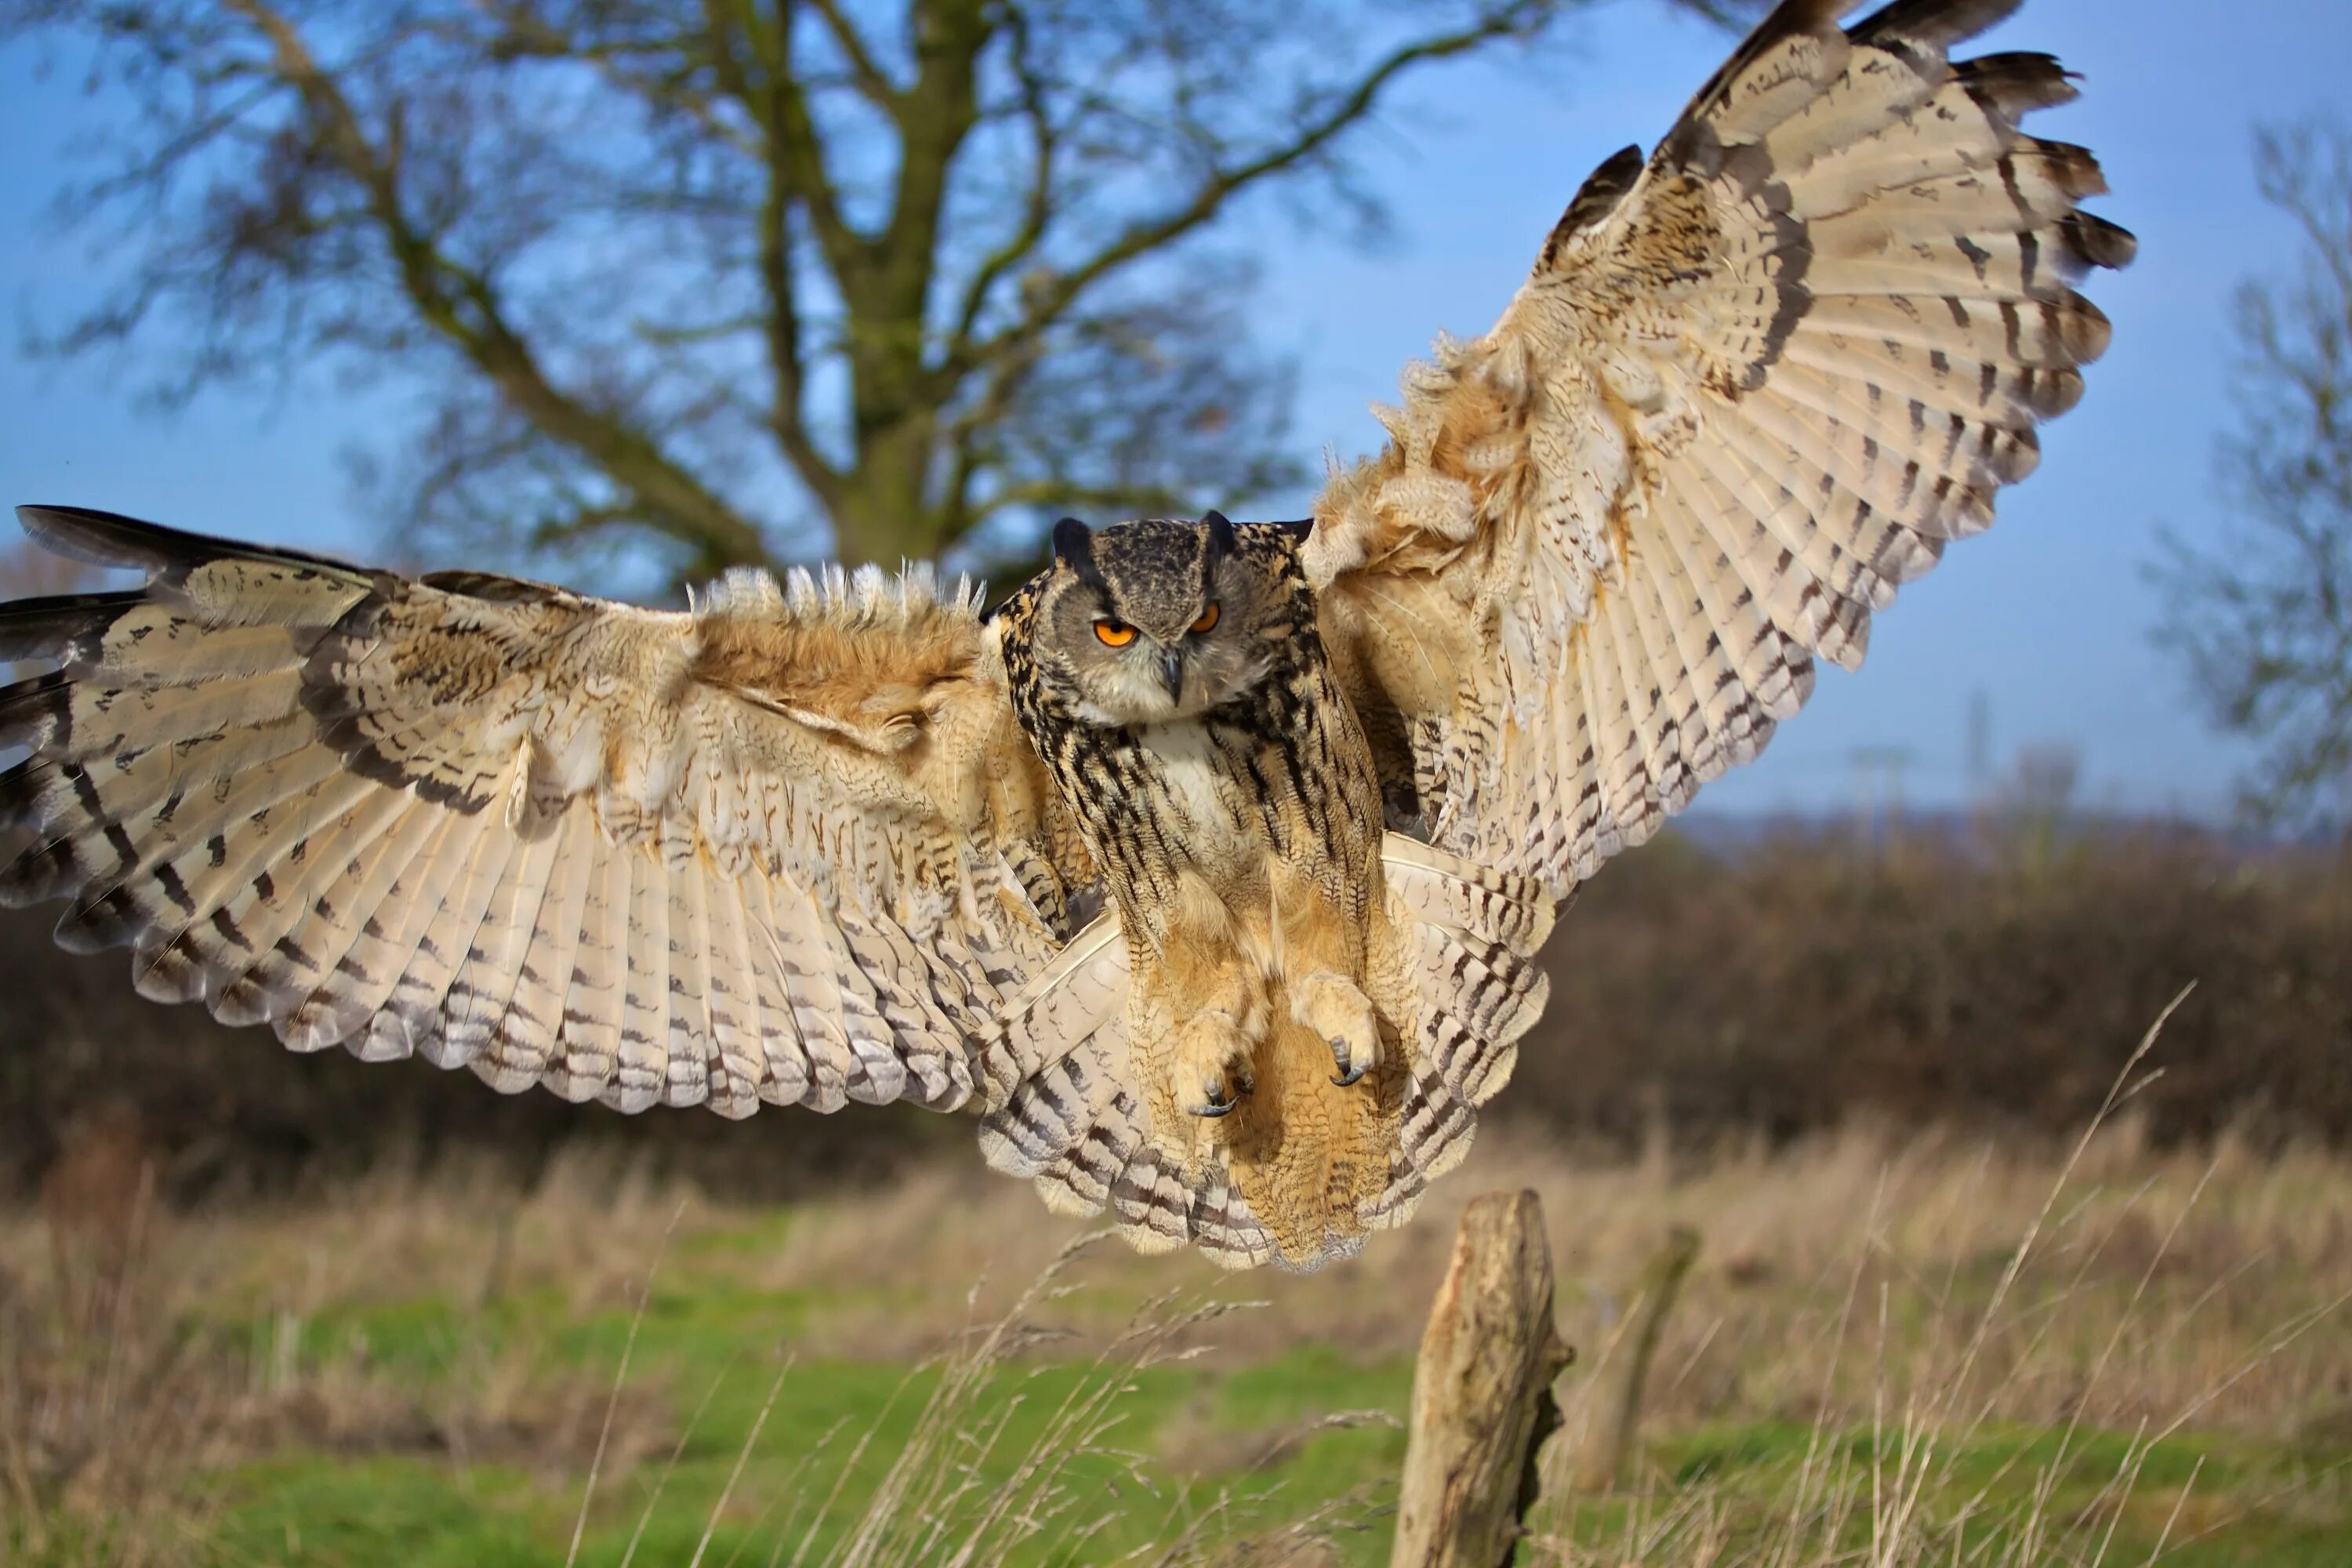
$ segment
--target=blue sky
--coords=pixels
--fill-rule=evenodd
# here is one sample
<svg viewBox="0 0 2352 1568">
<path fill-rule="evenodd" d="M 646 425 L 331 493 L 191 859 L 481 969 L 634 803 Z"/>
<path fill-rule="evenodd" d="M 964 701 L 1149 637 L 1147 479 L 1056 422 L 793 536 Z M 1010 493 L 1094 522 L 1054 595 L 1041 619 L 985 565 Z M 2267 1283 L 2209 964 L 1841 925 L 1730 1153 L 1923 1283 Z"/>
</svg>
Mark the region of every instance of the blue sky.
<svg viewBox="0 0 2352 1568">
<path fill-rule="evenodd" d="M 1962 800 L 1969 710 L 1982 692 L 1997 755 L 2052 741 L 2079 746 L 2088 798 L 2131 808 L 2220 812 L 2244 755 L 2194 718 L 2176 669 L 2151 645 L 2160 605 L 2144 577 L 2159 524 L 2210 539 L 2222 516 L 2210 479 L 2213 437 L 2227 423 L 2228 299 L 2241 277 L 2286 267 L 2293 237 L 2251 188 L 2251 132 L 2256 121 L 2321 112 L 2340 100 L 2352 55 L 2352 6 L 2340 0 L 2034 0 L 1979 47 L 2048 49 L 2085 78 L 2084 102 L 2042 118 L 2038 129 L 2095 149 L 2116 191 L 2098 209 L 2142 237 L 2139 264 L 2095 288 L 2117 331 L 2083 406 L 2048 431 L 2042 472 L 2004 499 L 1997 529 L 1960 548 L 1879 621 L 1861 675 L 1826 671 L 1812 702 L 1757 764 L 1710 787 L 1705 805 L 1727 811 L 1832 808 L 1852 798 L 1854 748 L 1900 745 L 1917 753 L 1907 793 L 1931 805 Z M 1471 336 L 1490 324 L 1566 199 L 1600 159 L 1628 141 L 1652 142 L 1728 46 L 1722 33 L 1620 0 L 1536 61 L 1501 59 L 1454 68 L 1402 94 L 1357 153 L 1393 214 L 1392 237 L 1367 253 L 1339 233 L 1301 232 L 1276 202 L 1258 203 L 1233 233 L 1265 257 L 1255 328 L 1303 362 L 1297 433 L 1304 450 L 1365 451 L 1378 436 L 1362 405 L 1392 395 L 1397 370 L 1441 329 Z M 136 364 L 30 363 L 21 352 L 22 327 L 53 322 L 85 294 L 104 262 L 42 221 L 62 147 L 120 105 L 83 100 L 71 79 L 41 79 L 32 49 L 0 53 L 0 500 L 78 501 L 217 531 L 367 554 L 370 525 L 350 493 L 339 453 L 401 423 L 397 406 L 313 377 L 290 399 L 217 394 L 169 418 L 135 406 Z"/>
</svg>

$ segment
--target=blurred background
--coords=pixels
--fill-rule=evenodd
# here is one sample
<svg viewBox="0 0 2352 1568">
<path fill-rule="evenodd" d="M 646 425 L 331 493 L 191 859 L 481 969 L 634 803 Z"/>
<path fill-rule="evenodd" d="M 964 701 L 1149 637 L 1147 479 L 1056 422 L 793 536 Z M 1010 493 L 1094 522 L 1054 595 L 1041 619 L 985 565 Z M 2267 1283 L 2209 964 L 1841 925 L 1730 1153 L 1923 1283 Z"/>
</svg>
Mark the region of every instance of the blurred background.
<svg viewBox="0 0 2352 1568">
<path fill-rule="evenodd" d="M 0 491 L 407 567 L 509 571 L 678 604 L 687 586 L 740 563 L 933 558 L 1010 587 L 1056 514 L 1303 516 L 1329 454 L 1375 444 L 1365 405 L 1441 331 L 1472 335 L 1500 311 L 1570 194 L 1631 140 L 1654 141 L 1760 7 L 1705 0 L 0 0 Z M 2092 285 L 2116 343 L 2039 472 L 1874 627 L 1869 670 L 1832 673 L 1758 763 L 1584 891 L 1548 954 L 1554 1000 L 1493 1121 L 1493 1171 L 1624 1206 L 1586 1247 L 1592 1328 L 1670 1218 L 1715 1226 L 1701 1295 L 1785 1280 L 1798 1316 L 1843 1247 L 1894 1256 L 1860 1215 L 1870 1169 L 1923 1205 L 1959 1202 L 1966 1158 L 2040 1173 L 2111 1099 L 2127 1058 L 2161 1009 L 2194 983 L 2130 1092 L 2112 1179 L 2145 1193 L 2202 1192 L 2224 1150 L 2265 1216 L 2319 1214 L 2318 1231 L 2227 1226 L 2232 1438 L 2299 1443 L 2352 1418 L 2352 1356 L 2249 1375 L 2263 1324 L 2311 1319 L 2352 1276 L 2352 11 L 2333 0 L 2039 0 L 1974 47 L 2048 50 L 2083 74 L 2084 96 L 2034 124 L 2094 149 L 2142 247 L 2131 270 Z M 0 915 L 0 1323 L 53 1322 L 145 1342 L 70 1306 L 82 1237 L 91 1279 L 173 1225 L 149 1325 L 190 1344 L 188 1321 L 231 1325 L 218 1365 L 131 1365 L 110 1397 L 141 1420 L 215 1409 L 194 1438 L 148 1445 L 250 1461 L 289 1447 L 587 1463 L 560 1354 L 498 1316 L 503 1302 L 559 1303 L 575 1324 L 603 1323 L 641 1272 L 675 1197 L 691 1236 L 767 1257 L 777 1216 L 814 1216 L 774 1270 L 725 1287 L 819 1302 L 793 1321 L 845 1363 L 914 1353 L 971 1256 L 961 1121 L 857 1110 L 789 1120 L 623 1119 L 419 1063 L 364 1068 L 130 996 L 119 960 L 56 952 L 48 914 Z M 121 1465 L 121 1433 L 58 1425 L 63 1384 L 18 1367 L 0 1384 L 0 1456 L 46 1511 L 192 1539 L 186 1468 Z M 1685 1436 L 1728 1419 L 1834 1420 L 1839 1403 L 1758 1392 L 1780 1330 L 1687 1331 Z M 1364 1322 L 1323 1282 L 1260 1360 L 1357 1335 L 1360 1364 L 1389 1377 L 1415 1321 Z M 845 1263 L 833 1223 L 955 1259 L 927 1283 Z M 247 1560 L 300 1554 L 249 1500 L 216 1501 Z M 0 557 L 7 593 L 76 585 L 71 569 L 22 550 Z M 1937 1237 L 1920 1256 L 1961 1268 L 2017 1204 Z M 691 1429 L 667 1384 L 638 1412 L 645 1454 Z M 1422 1290 L 1441 1255 L 1402 1240 L 1373 1278 Z M 1719 1242 L 1727 1194 L 1784 1200 L 1743 1241 Z M 844 1326 L 874 1290 L 906 1309 L 887 1345 Z M 1002 1220 L 1006 1256 L 1034 1263 L 1065 1232 Z M 1243 1418 L 1191 1407 L 1175 1464 Z M 2137 1388 L 2095 1418 L 2126 1426 L 2180 1391 Z M 2024 1422 L 2090 1407 L 2039 1393 L 2002 1406 Z M 1852 1208 L 1856 1229 L 1824 1236 L 1790 1215 Z"/>
</svg>

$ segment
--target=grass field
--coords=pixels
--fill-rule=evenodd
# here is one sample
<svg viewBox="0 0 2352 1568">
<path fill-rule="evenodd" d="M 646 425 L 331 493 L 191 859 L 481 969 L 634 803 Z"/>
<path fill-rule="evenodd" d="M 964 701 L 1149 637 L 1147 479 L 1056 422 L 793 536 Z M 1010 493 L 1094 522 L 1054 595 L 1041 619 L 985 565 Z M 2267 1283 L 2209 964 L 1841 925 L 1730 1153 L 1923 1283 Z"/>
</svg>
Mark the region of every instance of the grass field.
<svg viewBox="0 0 2352 1568">
<path fill-rule="evenodd" d="M 1535 1187 L 1552 1226 L 1563 1332 L 1581 1355 L 1560 1385 L 1570 1433 L 1635 1278 L 1673 1225 L 1696 1226 L 1704 1248 L 1656 1355 L 1639 1461 L 1627 1489 L 1547 1513 L 1521 1561 L 1618 1564 L 2352 1563 L 2352 1160 L 2315 1151 L 2152 1150 L 2126 1118 L 2075 1149 L 1852 1131 L 1785 1149 L 1594 1163 L 1490 1136 L 1407 1230 L 1317 1276 L 1222 1276 L 1192 1257 L 1143 1260 L 1045 1214 L 1027 1192 L 962 1162 L 877 1193 L 751 1208 L 607 1168 L 560 1163 L 529 1193 L 466 1172 L 398 1173 L 278 1208 L 163 1216 L 101 1159 L 42 1208 L 0 1217 L 0 1542 L 16 1563 L 781 1563 L 1384 1562 L 1414 1346 L 1460 1205 L 1483 1189 Z"/>
</svg>

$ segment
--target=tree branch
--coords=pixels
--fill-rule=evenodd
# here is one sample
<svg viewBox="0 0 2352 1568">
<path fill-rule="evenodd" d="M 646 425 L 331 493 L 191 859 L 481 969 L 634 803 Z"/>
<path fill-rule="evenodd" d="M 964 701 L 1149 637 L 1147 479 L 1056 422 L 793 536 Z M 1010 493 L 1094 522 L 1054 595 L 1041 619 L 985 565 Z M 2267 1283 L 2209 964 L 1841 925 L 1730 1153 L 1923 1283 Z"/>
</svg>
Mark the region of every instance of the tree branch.
<svg viewBox="0 0 2352 1568">
<path fill-rule="evenodd" d="M 270 43 L 277 70 L 299 92 L 332 158 L 368 195 L 372 215 L 386 242 L 409 300 L 428 325 L 456 346 L 542 429 L 569 446 L 643 500 L 664 530 L 693 545 L 700 556 L 715 563 L 764 560 L 766 548 L 757 531 L 661 451 L 650 436 L 568 397 L 549 381 L 527 343 L 511 329 L 487 279 L 447 258 L 409 217 L 402 201 L 396 163 L 370 142 L 348 100 L 286 18 L 258 0 L 225 0 L 228 9 L 252 25 Z"/>
<path fill-rule="evenodd" d="M 1401 47 L 1381 59 L 1327 112 L 1308 121 L 1291 140 L 1209 176 L 1182 205 L 1129 226 L 1112 242 L 1034 292 L 1020 321 L 988 341 L 951 341 L 940 374 L 957 383 L 972 369 L 1042 334 L 1088 289 L 1123 266 L 1162 248 L 1210 222 L 1237 195 L 1313 157 L 1376 107 L 1383 92 L 1396 79 L 1418 64 L 1458 56 L 1497 38 L 1524 36 L 1549 9 L 1541 0 L 1516 0 L 1470 26 Z"/>
<path fill-rule="evenodd" d="M 878 107 L 889 109 L 900 100 L 900 91 L 878 66 L 852 22 L 841 10 L 835 0 L 809 0 L 852 70 L 852 79 L 860 92 Z"/>
<path fill-rule="evenodd" d="M 740 101 L 761 131 L 770 178 L 807 215 L 817 243 L 836 279 L 861 267 L 866 244 L 845 218 L 838 191 L 826 168 L 822 144 L 791 61 L 793 0 L 783 0 L 772 26 L 765 24 L 751 0 L 704 0 L 711 58 L 720 87 Z"/>
<path fill-rule="evenodd" d="M 1045 237 L 1052 219 L 1058 138 L 1047 100 L 1048 88 L 1034 65 L 1027 14 L 1016 5 L 1008 10 L 1005 26 L 1011 43 L 1011 66 L 1020 89 L 1021 115 L 1029 126 L 1034 155 L 1019 226 L 1004 242 L 982 258 L 966 286 L 949 340 L 950 345 L 970 343 L 988 300 L 1002 278 L 1034 252 Z"/>
<path fill-rule="evenodd" d="M 757 552 L 762 535 L 730 498 L 777 486 L 821 509 L 848 555 L 929 554 L 1002 513 L 1014 527 L 1058 496 L 1118 508 L 1254 494 L 1287 481 L 1278 449 L 1289 378 L 1238 330 L 1230 254 L 1192 242 L 1246 191 L 1318 170 L 1411 69 L 1593 0 L 1415 0 L 1420 29 L 1333 49 L 1318 11 L 1217 0 L 404 0 L 397 6 L 325 6 L 304 0 L 118 0 L 100 7 L 39 2 L 37 25 L 94 39 L 100 73 L 132 105 L 127 159 L 71 194 L 68 221 L 121 220 L 134 261 L 123 284 L 58 340 L 62 351 L 123 339 L 166 310 L 189 318 L 165 392 L 330 359 L 356 371 L 420 372 L 439 409 L 403 470 L 438 442 L 450 471 L 402 481 L 407 515 L 530 545 L 532 518 L 566 518 L 541 544 L 655 530 L 692 550 L 698 570 Z"/>
<path fill-rule="evenodd" d="M 805 421 L 805 380 L 801 310 L 790 231 L 790 204 L 781 188 L 771 183 L 763 201 L 759 222 L 759 271 L 765 298 L 764 320 L 766 345 L 772 371 L 772 404 L 767 423 L 799 477 L 828 511 L 839 503 L 842 475 L 817 449 Z"/>
</svg>

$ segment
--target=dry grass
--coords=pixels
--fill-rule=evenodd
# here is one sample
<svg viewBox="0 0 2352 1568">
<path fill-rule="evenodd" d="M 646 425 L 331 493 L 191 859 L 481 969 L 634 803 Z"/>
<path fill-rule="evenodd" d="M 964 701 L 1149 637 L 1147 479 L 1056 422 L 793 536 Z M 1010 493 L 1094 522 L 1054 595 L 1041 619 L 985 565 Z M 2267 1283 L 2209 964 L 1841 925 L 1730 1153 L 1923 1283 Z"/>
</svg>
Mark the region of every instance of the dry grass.
<svg viewBox="0 0 2352 1568">
<path fill-rule="evenodd" d="M 0 1221 L 0 1542 L 29 1563 L 184 1563 L 204 1540 L 215 1506 L 208 1478 L 258 1455 L 425 1454 L 446 1459 L 458 1474 L 474 1463 L 523 1460 L 567 1477 L 586 1464 L 600 1434 L 623 1467 L 649 1454 L 667 1434 L 661 1399 L 643 1388 L 608 1395 L 568 1374 L 550 1377 L 530 1343 L 467 1337 L 453 1342 L 446 1375 L 420 1383 L 403 1366 L 376 1363 L 362 1336 L 322 1352 L 314 1342 L 320 1314 L 396 1295 L 413 1266 L 441 1287 L 471 1268 L 474 1301 L 495 1286 L 511 1203 L 457 1184 L 424 1195 L 373 1183 L 349 1194 L 352 1208 L 260 1215 L 170 1216 L 152 1203 L 152 1173 L 105 1137 L 81 1146 L 53 1173 L 41 1208 Z M 586 1255 L 546 1247 L 535 1262 L 578 1265 Z M 599 1288 L 593 1270 L 576 1268 L 572 1280 L 585 1293 Z"/>
<path fill-rule="evenodd" d="M 1585 1162 L 1525 1142 L 1488 1137 L 1403 1233 L 1376 1240 L 1363 1258 L 1309 1277 L 1248 1276 L 1230 1288 L 1270 1300 L 1273 1310 L 1224 1327 L 1219 1342 L 1231 1353 L 1268 1357 L 1302 1342 L 1335 1345 L 1358 1361 L 1411 1354 L 1462 1207 L 1477 1192 L 1525 1185 L 1544 1196 L 1559 1282 L 1563 1333 L 1588 1354 L 1609 1339 L 1623 1289 L 1673 1226 L 1697 1227 L 1706 1248 L 1660 1348 L 1651 1410 L 1663 1420 L 1861 1418 L 1869 1413 L 1876 1369 L 1853 1363 L 1828 1376 L 1837 1350 L 1884 1335 L 1887 1356 L 1936 1362 L 1976 1331 L 1971 1318 L 2056 1187 L 2068 1147 L 1853 1128 L 1773 1152 L 1758 1142 L 1707 1156 Z M 2227 1135 L 2208 1148 L 2152 1149 L 2128 1116 L 2089 1141 L 1963 1390 L 1999 1419 L 2043 1424 L 2074 1417 L 2126 1427 L 2199 1401 L 2204 1420 L 2279 1434 L 2352 1414 L 2352 1357 L 2324 1335 L 2272 1350 L 2275 1330 L 2342 1302 L 2352 1289 L 2352 1159 L 2314 1147 L 2263 1152 Z M 939 1170 L 878 1197 L 814 1205 L 772 1256 L 744 1264 L 756 1289 L 894 1293 L 919 1279 L 1024 1280 L 1069 1234 L 1021 1188 Z M 852 1307 L 814 1314 L 804 1342 L 814 1352 L 894 1358 L 935 1343 L 950 1321 L 919 1289 L 887 1315 Z M 1214 1280 L 1202 1265 L 1137 1262 L 1111 1273 Z"/>
<path fill-rule="evenodd" d="M 2352 1403 L 2344 1305 L 2352 1295 L 2352 1159 L 2223 1137 L 2200 1149 L 2155 1147 L 2127 1114 L 2075 1148 L 1851 1129 L 1771 1152 L 1759 1140 L 1696 1157 L 1661 1139 L 1630 1163 L 1489 1137 L 1406 1231 L 1316 1277 L 1223 1277 L 1199 1261 L 1068 1250 L 1078 1233 L 1018 1187 L 957 1166 L 925 1170 L 883 1193 L 777 1211 L 581 1162 L 559 1162 L 529 1194 L 480 1172 L 362 1181 L 320 1202 L 159 1216 L 136 1171 L 0 1219 L 0 1541 L 31 1562 L 184 1562 L 240 1499 L 233 1478 L 271 1457 L 339 1465 L 382 1454 L 430 1459 L 457 1489 L 485 1465 L 530 1476 L 535 1539 L 559 1545 L 574 1525 L 642 1534 L 722 1384 L 769 1388 L 693 1506 L 709 1523 L 803 1542 L 806 1563 L 987 1562 L 1050 1537 L 1085 1562 L 1106 1521 L 1150 1512 L 1164 1561 L 1336 1561 L 1362 1508 L 1285 1505 L 1296 1533 L 1235 1539 L 1236 1504 L 1205 1506 L 1182 1478 L 1294 1474 L 1316 1414 L 1363 1404 L 1394 1410 L 1459 1207 L 1479 1190 L 1526 1185 L 1545 1196 L 1566 1333 L 1591 1364 L 1607 1352 L 1629 1282 L 1672 1226 L 1696 1226 L 1706 1246 L 1657 1353 L 1645 1426 L 1654 1453 L 1632 1495 L 1553 1521 L 1549 1549 L 1563 1562 L 1915 1564 L 1958 1552 L 1970 1518 L 2011 1510 L 1985 1563 L 2100 1562 L 2158 1436 L 2182 1429 L 2326 1455 L 2300 1507 L 2323 1524 L 2340 1515 Z M 813 1431 L 768 1417 L 822 1368 L 927 1363 L 905 1383 L 913 1415 Z M 737 1333 L 772 1365 L 666 1360 L 638 1345 L 638 1326 L 669 1316 L 682 1335 Z M 2167 1479 L 2179 1541 L 2210 1537 L 2235 1517 Z M 1713 1480 L 1704 1458 L 1725 1431 L 1764 1447 L 1746 1482 Z M 1254 1368 L 1298 1392 L 1271 1414 L 1216 1392 Z M 1081 1365 L 1013 1428 L 1024 1368 Z M 1977 1474 L 1985 1433 L 2029 1434 L 1992 1480 Z M 1211 1343 L 1187 1399 L 1151 1377 Z M 816 1476 L 861 1478 L 814 1531 Z M 2091 1452 L 2115 1474 L 2085 1498 L 2060 1487 Z"/>
</svg>

